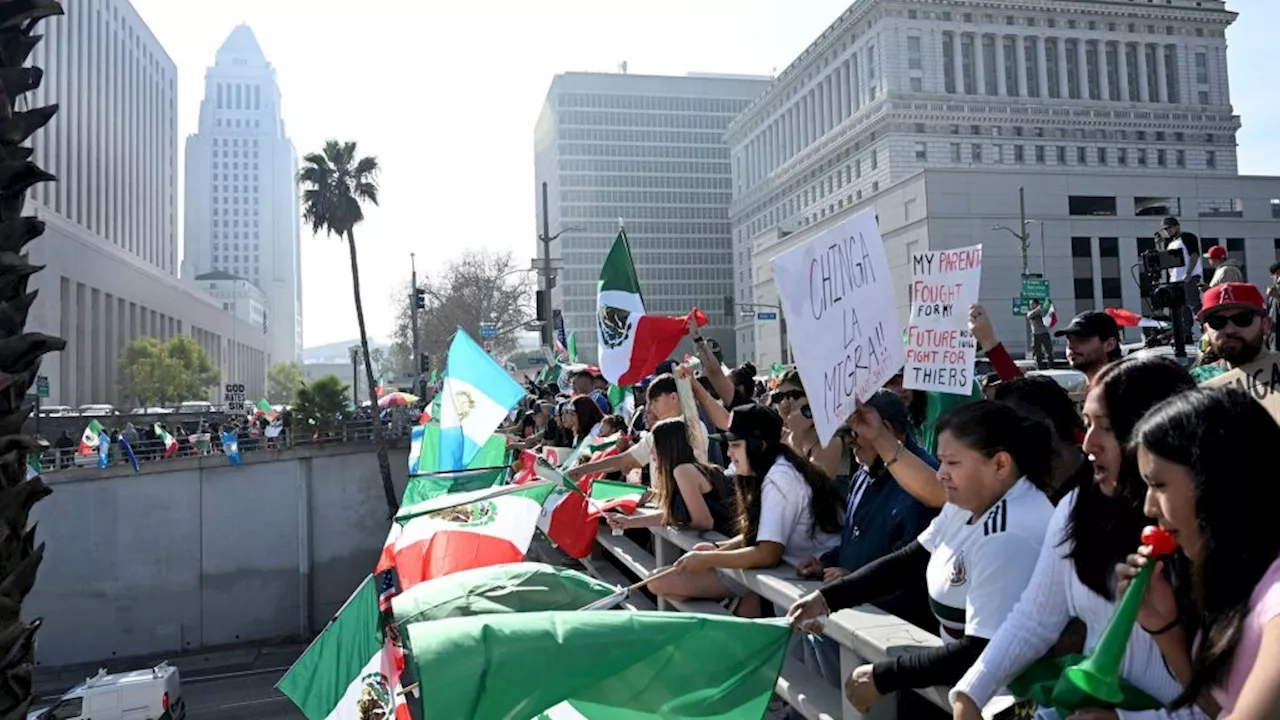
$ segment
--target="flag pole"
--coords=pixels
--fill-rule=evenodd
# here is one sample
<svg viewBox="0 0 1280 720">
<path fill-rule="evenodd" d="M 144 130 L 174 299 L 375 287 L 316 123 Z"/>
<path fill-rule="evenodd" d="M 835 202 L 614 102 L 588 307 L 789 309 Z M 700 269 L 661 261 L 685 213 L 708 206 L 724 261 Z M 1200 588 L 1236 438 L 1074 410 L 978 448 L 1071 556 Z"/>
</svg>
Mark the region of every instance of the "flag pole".
<svg viewBox="0 0 1280 720">
<path fill-rule="evenodd" d="M 651 574 L 646 578 L 626 587 L 621 590 L 625 597 L 634 591 L 644 587 L 653 581 L 674 573 L 679 569 L 673 566 L 659 572 Z M 595 601 L 578 609 L 581 611 L 587 610 L 597 604 L 601 601 Z"/>
</svg>

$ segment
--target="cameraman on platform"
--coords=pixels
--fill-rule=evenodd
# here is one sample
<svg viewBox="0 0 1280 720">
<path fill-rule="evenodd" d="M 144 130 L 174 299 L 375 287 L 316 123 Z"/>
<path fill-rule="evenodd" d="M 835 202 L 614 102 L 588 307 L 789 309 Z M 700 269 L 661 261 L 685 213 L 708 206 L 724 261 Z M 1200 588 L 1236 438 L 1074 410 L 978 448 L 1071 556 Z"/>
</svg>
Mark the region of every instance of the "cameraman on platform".
<svg viewBox="0 0 1280 720">
<path fill-rule="evenodd" d="M 1200 286 L 1203 273 L 1199 238 L 1194 234 L 1181 231 L 1178 219 L 1171 216 L 1165 218 L 1162 230 L 1155 234 L 1155 244 L 1157 249 L 1163 251 L 1181 251 L 1183 258 L 1183 267 L 1167 270 L 1167 282 L 1183 282 L 1186 293 L 1186 304 L 1179 311 L 1184 319 L 1182 324 L 1184 336 L 1183 342 L 1187 344 L 1193 343 L 1192 330 L 1194 319 L 1201 306 Z"/>
</svg>

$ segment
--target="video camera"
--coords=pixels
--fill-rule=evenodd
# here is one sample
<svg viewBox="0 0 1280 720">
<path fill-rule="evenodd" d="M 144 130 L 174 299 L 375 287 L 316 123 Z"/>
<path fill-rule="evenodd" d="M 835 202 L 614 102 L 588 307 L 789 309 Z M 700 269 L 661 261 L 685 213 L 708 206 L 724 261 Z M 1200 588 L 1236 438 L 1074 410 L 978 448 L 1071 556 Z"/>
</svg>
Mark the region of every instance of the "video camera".
<svg viewBox="0 0 1280 720">
<path fill-rule="evenodd" d="M 1184 251 L 1177 249 L 1172 250 L 1164 249 L 1170 237 L 1163 228 L 1154 234 L 1156 249 L 1140 253 L 1140 269 L 1139 284 L 1141 297 L 1148 302 L 1153 310 L 1168 310 L 1173 311 L 1186 305 L 1187 301 L 1185 287 L 1182 282 L 1164 282 L 1167 271 L 1184 267 L 1185 263 Z"/>
</svg>

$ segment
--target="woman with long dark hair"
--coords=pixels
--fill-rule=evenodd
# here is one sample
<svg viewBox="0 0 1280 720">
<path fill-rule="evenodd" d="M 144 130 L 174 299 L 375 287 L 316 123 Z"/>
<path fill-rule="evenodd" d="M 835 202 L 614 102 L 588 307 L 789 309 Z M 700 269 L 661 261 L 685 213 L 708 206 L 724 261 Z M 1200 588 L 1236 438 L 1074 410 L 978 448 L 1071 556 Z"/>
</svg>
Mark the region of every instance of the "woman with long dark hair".
<svg viewBox="0 0 1280 720">
<path fill-rule="evenodd" d="M 1234 388 L 1195 389 L 1166 400 L 1144 417 L 1132 433 L 1138 466 L 1147 486 L 1144 511 L 1175 538 L 1188 563 L 1172 585 L 1165 580 L 1159 562 L 1139 615 L 1138 624 L 1155 636 L 1166 662 L 1187 688 L 1174 704 L 1196 703 L 1210 715 L 1235 720 L 1260 720 L 1280 717 L 1280 559 L 1280 535 L 1273 526 L 1280 503 L 1280 483 L 1275 482 L 1270 453 L 1280 446 L 1280 428 L 1268 411 L 1247 392 Z M 1117 569 L 1122 591 L 1146 562 L 1150 548 L 1144 546 Z M 1182 603 L 1174 588 L 1186 589 Z M 1178 610 L 1189 605 L 1193 618 Z"/>
<path fill-rule="evenodd" d="M 1050 651 L 1073 617 L 1081 619 L 1085 627 L 1084 652 L 1092 652 L 1114 613 L 1117 596 L 1110 581 L 1115 564 L 1125 557 L 1148 521 L 1142 510 L 1145 488 L 1133 453 L 1124 449 L 1135 426 L 1145 413 L 1165 398 L 1196 386 L 1188 373 L 1172 361 L 1150 356 L 1125 359 L 1105 367 L 1094 379 L 1083 408 L 1087 429 L 1083 446 L 1093 464 L 1091 482 L 1082 482 L 1059 502 L 1049 525 L 1035 570 L 1020 600 L 972 667 L 951 690 L 954 718 L 972 720 L 980 717 L 980 709 L 1008 684 Z M 1165 668 L 1154 640 L 1147 633 L 1133 633 L 1121 670 L 1122 678 L 1157 702 L 1127 709 L 1142 710 L 1169 703 L 1183 691 L 1181 685 Z M 1162 710 L 1141 717 L 1169 717 Z"/>
<path fill-rule="evenodd" d="M 729 442 L 729 453 L 735 467 L 736 507 L 735 538 L 719 543 L 701 543 L 674 564 L 680 571 L 651 582 L 649 588 L 656 594 L 675 597 L 721 599 L 744 593 L 745 589 L 728 587 L 716 574 L 716 568 L 749 569 L 774 567 L 784 560 L 794 565 L 809 556 L 823 553 L 839 544 L 842 500 L 831 478 L 782 442 L 783 420 L 776 411 L 758 404 L 734 408 L 726 438 Z"/>
<path fill-rule="evenodd" d="M 997 631 L 1029 582 L 1044 538 L 1044 530 L 1054 510 L 1043 490 L 1050 474 L 1052 431 L 1043 421 L 1023 416 L 1013 406 L 983 399 L 952 410 L 938 423 L 938 480 L 947 492 L 947 503 L 925 531 L 912 543 L 797 601 L 787 617 L 799 629 L 814 633 L 816 621 L 834 611 L 882 600 L 924 574 L 932 610 L 940 623 L 944 646 L 935 650 L 910 654 L 857 668 L 844 686 L 849 703 L 864 714 L 885 695 L 901 690 L 952 684 L 963 675 Z"/>
<path fill-rule="evenodd" d="M 656 422 L 652 429 L 653 475 L 651 485 L 659 510 L 655 513 L 627 515 L 606 514 L 606 519 L 612 528 L 622 530 L 662 525 L 684 527 L 699 530 L 713 530 L 731 536 L 734 531 L 734 493 L 730 482 L 719 467 L 698 461 L 689 440 L 684 418 L 673 418 Z"/>
<path fill-rule="evenodd" d="M 566 425 L 574 434 L 574 446 L 578 445 L 588 438 L 598 436 L 600 423 L 604 419 L 604 415 L 595 401 L 588 396 L 580 395 L 571 400 L 568 407 L 568 415 Z"/>
</svg>

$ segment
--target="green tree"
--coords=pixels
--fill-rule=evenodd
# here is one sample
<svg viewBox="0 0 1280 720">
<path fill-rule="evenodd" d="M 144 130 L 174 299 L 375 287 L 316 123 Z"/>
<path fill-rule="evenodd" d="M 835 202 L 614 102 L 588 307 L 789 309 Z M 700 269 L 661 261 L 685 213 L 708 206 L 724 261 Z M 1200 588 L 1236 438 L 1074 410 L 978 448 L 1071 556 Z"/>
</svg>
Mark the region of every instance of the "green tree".
<svg viewBox="0 0 1280 720">
<path fill-rule="evenodd" d="M 305 375 L 300 365 L 295 362 L 282 362 L 271 365 L 268 370 L 268 391 L 267 398 L 270 403 L 277 404 L 292 403 L 299 388 L 305 381 Z"/>
<path fill-rule="evenodd" d="M 327 435 L 339 431 L 348 418 L 347 386 L 336 375 L 326 375 L 309 384 L 304 383 L 298 387 L 292 412 L 296 423 L 306 427 L 306 434 L 316 433 Z M 294 431 L 301 433 L 302 427 Z"/>
<path fill-rule="evenodd" d="M 303 216 L 315 234 L 336 235 L 348 243 L 354 300 L 360 336 L 360 343 L 369 399 L 373 408 L 377 407 L 376 389 L 362 302 L 357 251 L 354 229 L 364 218 L 362 203 L 378 204 L 378 163 L 375 157 L 358 157 L 355 142 L 340 143 L 332 140 L 327 142 L 321 152 L 308 154 L 303 159 L 304 165 L 299 174 L 299 183 L 302 189 Z M 389 514 L 394 515 L 398 507 L 384 435 L 380 423 L 375 422 L 373 432 L 376 455 Z"/>
<path fill-rule="evenodd" d="M 64 12 L 56 0 L 36 2 L 0 2 L 0 117 L 0 373 L 5 379 L 0 399 L 0 546 L 0 672 L 0 718 L 24 718 L 34 698 L 32 691 L 35 662 L 35 634 L 41 623 L 39 617 L 24 619 L 22 603 L 34 585 L 45 545 L 35 543 L 35 529 L 27 527 L 32 506 L 52 492 L 39 477 L 26 481 L 27 454 L 44 448 L 36 438 L 20 433 L 32 406 L 23 404 L 38 375 L 42 356 L 66 348 L 64 339 L 24 330 L 36 294 L 27 287 L 32 276 L 43 268 L 30 264 L 23 247 L 43 234 L 46 225 L 36 217 L 22 215 L 27 192 L 35 184 L 56 179 L 31 161 L 32 149 L 23 145 L 53 118 L 58 106 L 31 107 L 30 98 L 18 99 L 41 85 L 43 74 L 39 67 L 23 68 L 42 36 L 35 31 L 41 20 Z"/>
<path fill-rule="evenodd" d="M 161 406 L 208 397 L 210 388 L 218 383 L 219 373 L 208 353 L 188 336 L 180 335 L 165 343 L 151 337 L 140 337 L 132 341 L 122 350 L 119 363 L 121 389 L 129 396 L 135 397 L 141 406 Z"/>
</svg>

